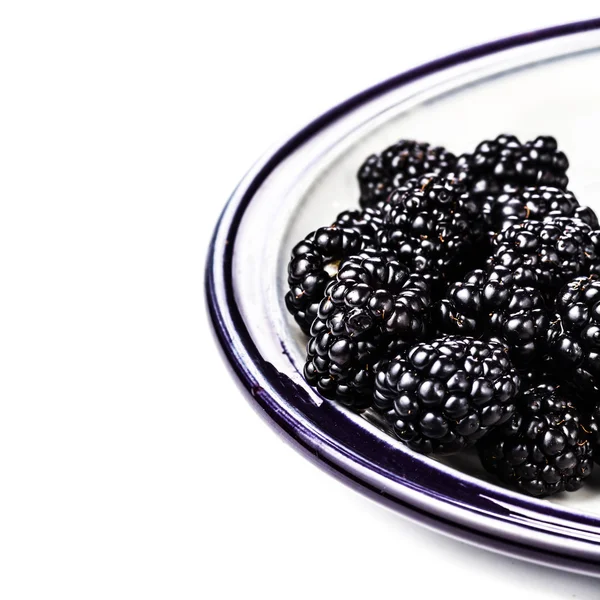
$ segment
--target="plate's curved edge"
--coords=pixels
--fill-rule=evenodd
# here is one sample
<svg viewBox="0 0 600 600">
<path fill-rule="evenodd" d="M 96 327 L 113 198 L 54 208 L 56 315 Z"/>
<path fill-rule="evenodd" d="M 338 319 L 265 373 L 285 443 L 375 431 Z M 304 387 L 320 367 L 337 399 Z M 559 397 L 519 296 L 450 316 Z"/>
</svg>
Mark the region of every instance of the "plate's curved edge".
<svg viewBox="0 0 600 600">
<path fill-rule="evenodd" d="M 402 516 L 429 529 L 458 540 L 508 556 L 515 556 L 533 563 L 554 568 L 558 566 L 563 570 L 589 576 L 600 577 L 598 562 L 593 560 L 575 559 L 568 555 L 542 550 L 511 540 L 504 539 L 482 531 L 460 525 L 450 520 L 421 509 L 417 506 L 400 500 L 356 478 L 342 469 L 325 455 L 319 453 L 299 435 L 296 430 L 290 430 L 280 416 L 269 410 L 262 397 L 259 389 L 253 389 L 250 393 L 255 401 L 250 404 L 261 419 L 286 443 L 302 454 L 309 461 L 355 491 Z M 239 376 L 221 343 L 218 348 L 227 365 Z M 249 391 L 238 378 L 238 383 L 244 392 Z M 213 330 L 213 335 L 221 342 L 217 332 Z"/>
<path fill-rule="evenodd" d="M 294 427 L 284 420 L 262 396 L 260 387 L 250 371 L 245 368 L 234 344 L 241 343 L 246 350 L 252 350 L 258 355 L 234 303 L 232 286 L 226 275 L 231 272 L 234 239 L 245 208 L 258 188 L 283 159 L 324 127 L 365 102 L 402 85 L 453 66 L 505 50 L 571 34 L 600 29 L 600 18 L 553 27 L 492 42 L 444 57 L 391 78 L 358 94 L 323 114 L 254 166 L 234 191 L 217 224 L 209 249 L 206 266 L 206 289 L 208 310 L 222 349 L 242 384 L 257 402 L 255 406 L 263 409 L 261 413 L 274 427 L 282 429 L 320 466 L 326 466 L 343 480 L 364 493 L 418 521 L 457 537 L 500 551 L 545 564 L 600 576 L 600 546 L 590 543 L 594 547 L 587 557 L 580 556 L 576 559 L 561 552 L 560 544 L 556 543 L 556 552 L 525 545 L 517 540 L 499 537 L 482 531 L 477 531 L 445 519 L 442 515 L 423 511 L 415 505 L 409 505 L 396 498 L 372 489 L 366 481 L 357 478 L 322 455 L 317 455 L 309 440 L 304 439 Z M 547 512 L 561 518 L 566 512 L 559 507 L 549 506 Z M 224 304 L 219 303 L 219 288 L 229 301 Z M 522 503 L 526 510 L 528 503 L 525 498 Z M 218 280 L 219 274 L 223 275 L 223 281 Z M 231 323 L 235 323 L 235 329 L 230 329 Z"/>
</svg>

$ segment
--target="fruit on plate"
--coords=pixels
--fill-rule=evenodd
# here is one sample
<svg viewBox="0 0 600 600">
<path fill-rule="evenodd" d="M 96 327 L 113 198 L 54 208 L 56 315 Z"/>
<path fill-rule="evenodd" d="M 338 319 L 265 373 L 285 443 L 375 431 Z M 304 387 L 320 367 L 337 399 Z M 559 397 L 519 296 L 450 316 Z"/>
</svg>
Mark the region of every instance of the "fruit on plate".
<svg viewBox="0 0 600 600">
<path fill-rule="evenodd" d="M 563 371 L 570 384 L 580 391 L 578 392 L 589 401 L 600 400 L 600 277 L 593 275 L 576 277 L 566 284 L 557 296 L 554 305 L 555 311 L 547 332 L 549 355 L 555 362 L 558 371 Z"/>
<path fill-rule="evenodd" d="M 464 173 L 474 191 L 481 195 L 489 194 L 498 195 L 507 184 L 519 188 L 529 186 L 553 186 L 565 190 L 568 183 L 567 173 L 569 162 L 564 152 L 560 151 L 556 139 L 550 136 L 539 136 L 534 140 L 522 144 L 515 135 L 501 134 L 494 140 L 481 141 L 472 154 L 463 154 L 457 159 L 456 169 Z"/>
<path fill-rule="evenodd" d="M 484 468 L 497 476 L 505 483 L 519 490 L 538 497 L 547 496 L 563 491 L 574 491 L 580 488 L 586 478 L 592 473 L 593 455 L 591 437 L 583 422 L 581 414 L 576 408 L 568 390 L 550 380 L 545 380 L 526 390 L 516 400 L 516 411 L 505 424 L 497 428 L 479 442 L 478 450 Z"/>
<path fill-rule="evenodd" d="M 360 190 L 359 204 L 364 208 L 374 205 L 379 201 L 386 199 L 394 189 L 399 188 L 405 181 L 427 173 L 439 174 L 453 170 L 456 163 L 456 157 L 442 147 L 436 146 L 411 140 L 400 140 L 379 154 L 370 155 L 359 168 L 357 176 Z"/>
<path fill-rule="evenodd" d="M 429 318 L 429 285 L 421 275 L 411 272 L 390 253 L 371 250 L 345 260 L 341 263 L 337 274 L 327 286 L 317 310 L 317 315 L 311 327 L 304 373 L 308 382 L 317 388 L 322 395 L 333 398 L 348 406 L 365 409 L 372 401 L 374 365 L 387 352 L 409 346 L 426 336 Z"/>
<path fill-rule="evenodd" d="M 509 419 L 515 409 L 513 401 L 519 390 L 520 378 L 508 357 L 506 345 L 495 339 L 484 341 L 464 336 L 441 336 L 432 341 L 416 344 L 410 350 L 378 364 L 376 373 L 374 403 L 379 410 L 383 411 L 396 436 L 413 450 L 426 453 L 452 454 L 472 445 L 489 432 Z"/>
<path fill-rule="evenodd" d="M 490 335 L 499 337 L 506 341 L 509 355 L 515 366 L 521 369 L 532 369 L 544 356 L 546 346 L 546 336 L 549 324 L 549 312 L 541 292 L 534 287 L 520 285 L 516 273 L 503 265 L 488 270 L 478 269 L 467 274 L 463 280 L 453 283 L 448 287 L 445 297 L 434 308 L 433 316 L 438 332 L 443 333 L 476 336 Z"/>
<path fill-rule="evenodd" d="M 308 338 L 303 377 L 322 397 L 369 415 L 381 428 L 414 451 L 427 454 L 453 454 L 475 445 L 484 467 L 502 483 L 536 497 L 579 489 L 600 457 L 600 226 L 596 214 L 567 189 L 569 161 L 554 138 L 545 134 L 523 144 L 515 135 L 504 134 L 478 144 L 473 153 L 457 156 L 442 146 L 406 138 L 366 158 L 358 170 L 359 206 L 351 206 L 292 246 L 285 306 Z"/>
</svg>

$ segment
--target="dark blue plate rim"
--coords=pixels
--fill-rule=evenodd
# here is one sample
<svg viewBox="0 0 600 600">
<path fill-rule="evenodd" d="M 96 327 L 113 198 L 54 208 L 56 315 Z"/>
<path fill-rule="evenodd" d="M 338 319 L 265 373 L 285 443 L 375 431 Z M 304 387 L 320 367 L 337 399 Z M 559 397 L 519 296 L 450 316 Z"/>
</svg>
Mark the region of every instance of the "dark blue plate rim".
<svg viewBox="0 0 600 600">
<path fill-rule="evenodd" d="M 517 35 L 458 52 L 404 72 L 359 93 L 331 109 L 310 123 L 257 165 L 251 177 L 243 180 L 233 193 L 218 222 L 209 249 L 206 268 L 206 287 L 207 305 L 214 329 L 224 354 L 245 388 L 256 402 L 255 406 L 271 425 L 284 432 L 319 465 L 342 479 L 345 483 L 406 515 L 431 527 L 484 546 L 546 564 L 596 575 L 600 573 L 600 519 L 585 514 L 569 512 L 557 506 L 544 504 L 542 516 L 538 501 L 497 490 L 495 500 L 486 489 L 485 497 L 478 486 L 461 479 L 459 503 L 463 509 L 481 513 L 480 527 L 473 527 L 456 521 L 418 501 L 407 501 L 378 488 L 356 469 L 357 455 L 348 455 L 332 460 L 324 450 L 328 445 L 335 446 L 331 439 L 316 432 L 312 424 L 282 411 L 280 399 L 299 395 L 289 380 L 273 368 L 258 351 L 251 338 L 238 309 L 234 296 L 232 262 L 236 236 L 243 215 L 257 190 L 277 166 L 310 138 L 345 114 L 389 91 L 451 67 L 513 48 L 574 34 L 600 29 L 600 18 L 566 24 Z M 525 542 L 510 533 L 499 535 L 497 528 L 486 528 L 488 519 L 518 524 L 531 535 Z M 446 494 L 442 491 L 431 492 L 426 486 L 411 484 L 382 467 L 380 474 L 419 491 L 444 500 Z M 561 538 L 585 542 L 575 552 L 563 546 Z M 551 539 L 539 544 L 535 540 L 536 532 L 549 534 Z M 457 485 L 449 476 L 440 486 Z M 545 528 L 543 520 L 552 521 L 552 525 Z M 511 508 L 498 509 L 506 501 Z M 581 531 L 591 534 L 581 540 Z M 241 347 L 250 360 L 242 358 Z M 301 398 L 296 398 L 298 404 L 304 406 Z M 369 464 L 370 469 L 377 469 L 377 465 Z M 440 475 L 431 473 L 438 480 Z"/>
</svg>

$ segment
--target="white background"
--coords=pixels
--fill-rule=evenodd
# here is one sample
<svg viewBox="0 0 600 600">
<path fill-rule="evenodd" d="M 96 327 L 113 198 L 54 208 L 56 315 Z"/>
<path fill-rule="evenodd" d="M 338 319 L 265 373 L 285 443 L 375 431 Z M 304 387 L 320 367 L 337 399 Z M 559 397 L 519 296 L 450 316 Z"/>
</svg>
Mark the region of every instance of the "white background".
<svg viewBox="0 0 600 600">
<path fill-rule="evenodd" d="M 412 598 L 598 598 L 599 581 L 534 566 L 463 545 L 416 526 L 349 490 L 300 456 L 260 420 L 238 390 L 214 346 L 203 304 L 203 273 L 206 248 L 214 223 L 236 181 L 266 148 L 343 98 L 399 71 L 460 48 L 537 27 L 594 16 L 593 3 L 509 2 L 496 3 L 366 2 L 357 4 L 318 2 L 180 2 L 176 1 L 22 2 L 0 4 L 0 365 L 0 597 L 5 598 Z"/>
</svg>

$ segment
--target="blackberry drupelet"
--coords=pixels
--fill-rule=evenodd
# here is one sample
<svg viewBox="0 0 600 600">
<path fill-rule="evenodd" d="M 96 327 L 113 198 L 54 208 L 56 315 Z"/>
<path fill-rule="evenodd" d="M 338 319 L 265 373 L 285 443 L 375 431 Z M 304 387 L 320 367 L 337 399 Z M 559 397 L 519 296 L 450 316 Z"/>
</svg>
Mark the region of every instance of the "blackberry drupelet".
<svg viewBox="0 0 600 600">
<path fill-rule="evenodd" d="M 581 206 L 573 193 L 553 187 L 542 186 L 540 187 L 529 187 L 522 190 L 514 189 L 500 195 L 491 206 L 489 217 L 489 225 L 492 231 L 499 232 L 516 223 L 527 220 L 543 221 L 548 216 L 561 216 L 578 218 L 593 228 L 598 228 L 598 220 L 592 208 Z"/>
<path fill-rule="evenodd" d="M 413 450 L 423 453 L 452 454 L 472 445 L 485 434 L 509 419 L 514 410 L 513 400 L 518 392 L 520 380 L 507 355 L 507 348 L 498 340 L 480 341 L 469 337 L 442 336 L 429 343 L 420 343 L 390 360 L 381 361 L 377 367 L 373 405 L 384 413 L 396 436 Z"/>
<path fill-rule="evenodd" d="M 361 195 L 359 202 L 363 208 L 373 205 L 382 200 L 386 199 L 395 188 L 399 187 L 406 181 L 426 173 L 433 173 L 437 174 L 451 171 L 456 163 L 456 156 L 441 147 L 434 147 L 428 144 L 411 140 L 401 140 L 384 150 L 380 155 L 372 155 L 367 158 L 358 171 L 358 178 Z"/>
<path fill-rule="evenodd" d="M 473 154 L 464 154 L 458 158 L 456 166 L 457 171 L 464 173 L 469 182 L 470 188 L 476 195 L 484 196 L 488 195 L 497 196 L 506 184 L 518 187 L 533 186 L 552 186 L 565 190 L 568 183 L 567 171 L 569 164 L 566 155 L 558 149 L 556 140 L 549 136 L 541 136 L 523 145 L 516 136 L 503 134 L 492 140 L 481 142 L 476 148 Z"/>
<path fill-rule="evenodd" d="M 478 449 L 482 464 L 490 472 L 496 475 L 505 483 L 521 491 L 537 497 L 547 496 L 564 491 L 574 491 L 580 488 L 585 478 L 593 471 L 593 451 L 589 436 L 578 411 L 571 402 L 567 393 L 559 386 L 547 380 L 521 393 L 516 400 L 517 409 L 511 419 L 496 429 L 478 443 Z"/>
<path fill-rule="evenodd" d="M 556 298 L 554 307 L 555 311 L 548 332 L 548 347 L 550 355 L 563 374 L 587 402 L 598 402 L 600 398 L 600 278 L 595 275 L 576 277 L 562 288 Z"/>
<path fill-rule="evenodd" d="M 587 271 L 591 264 L 597 261 L 596 254 L 591 235 L 593 230 L 581 220 L 568 217 L 547 217 L 545 221 L 525 221 L 512 225 L 497 235 L 492 255 L 488 260 L 488 267 L 492 269 L 498 266 L 503 266 L 513 272 L 515 285 L 538 288 L 546 298 L 553 297 L 557 290 L 569 280 Z"/>
<path fill-rule="evenodd" d="M 359 252 L 363 247 L 364 241 L 356 231 L 335 226 L 318 229 L 308 235 L 292 249 L 291 257 L 288 266 L 288 283 L 290 288 L 285 297 L 286 307 L 304 332 L 309 333 L 311 324 L 316 316 L 318 304 L 323 297 L 324 290 L 331 277 L 327 269 L 331 268 L 335 269 L 335 263 L 352 254 Z"/>
<path fill-rule="evenodd" d="M 515 285 L 514 274 L 505 267 L 497 267 L 488 272 L 481 270 L 475 270 L 466 275 L 463 280 L 450 285 L 444 298 L 434 308 L 434 319 L 438 333 L 478 336 L 495 336 L 504 340 L 508 347 L 511 360 L 518 369 L 530 369 L 544 356 L 547 331 L 549 326 L 549 317 L 544 300 L 540 292 L 534 288 Z"/>
<path fill-rule="evenodd" d="M 374 366 L 384 353 L 402 349 L 423 338 L 428 331 L 429 287 L 424 278 L 416 274 L 410 274 L 406 267 L 384 253 L 371 251 L 347 259 L 341 265 L 336 277 L 326 286 L 325 295 L 318 308 L 318 315 L 311 328 L 311 337 L 307 346 L 307 358 L 304 370 L 306 380 L 323 394 L 353 408 L 363 408 L 371 404 Z"/>
<path fill-rule="evenodd" d="M 439 175 L 428 174 L 417 180 L 411 180 L 407 186 L 394 191 L 388 201 L 389 206 L 377 234 L 379 245 L 394 251 L 400 261 L 406 264 L 415 272 L 425 274 L 435 283 L 442 279 L 451 280 L 464 271 L 466 265 L 472 258 L 471 253 L 483 233 L 482 215 L 462 184 L 453 174 Z"/>
</svg>

